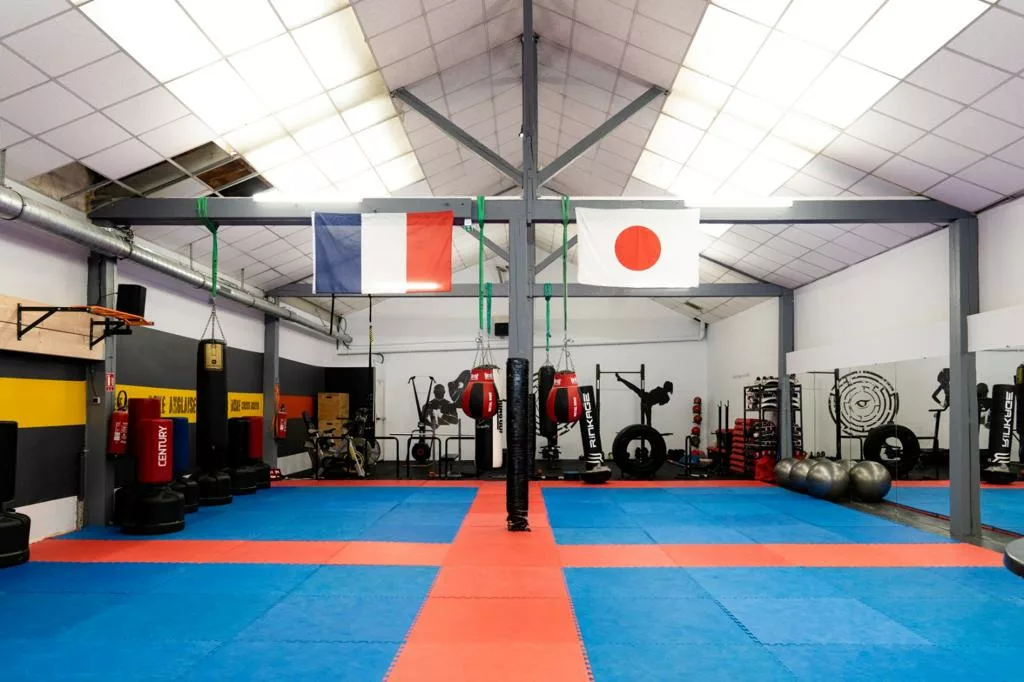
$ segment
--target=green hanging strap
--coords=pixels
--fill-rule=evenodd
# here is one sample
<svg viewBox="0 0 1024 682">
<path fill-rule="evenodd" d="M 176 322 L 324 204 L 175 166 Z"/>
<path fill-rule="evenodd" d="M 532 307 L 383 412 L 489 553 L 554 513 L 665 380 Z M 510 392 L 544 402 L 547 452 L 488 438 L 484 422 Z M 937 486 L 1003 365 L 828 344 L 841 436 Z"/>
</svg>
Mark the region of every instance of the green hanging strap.
<svg viewBox="0 0 1024 682">
<path fill-rule="evenodd" d="M 485 328 L 484 325 L 484 304 L 483 300 L 484 294 L 484 226 L 485 200 L 484 196 L 478 196 L 476 202 L 476 209 L 478 229 L 478 307 L 479 327 L 482 332 Z"/>
<path fill-rule="evenodd" d="M 550 283 L 545 283 L 544 286 L 545 310 L 546 314 L 546 335 L 545 340 L 546 358 L 545 362 L 549 363 L 551 331 L 551 308 L 552 286 Z"/>
<path fill-rule="evenodd" d="M 214 299 L 217 295 L 218 283 L 218 231 L 219 227 L 214 221 L 209 218 L 208 211 L 208 200 L 206 196 L 197 198 L 196 203 L 197 214 L 199 218 L 210 232 L 212 239 L 212 278 L 211 295 Z"/>
<path fill-rule="evenodd" d="M 567 314 L 567 286 L 568 236 L 569 214 L 569 200 L 567 196 L 562 196 L 561 201 L 562 227 L 563 225 L 562 238 L 562 272 L 563 294 L 563 331 L 567 342 L 568 317 Z"/>
<path fill-rule="evenodd" d="M 488 336 L 491 334 L 492 322 L 492 301 L 493 285 L 489 281 L 485 286 L 486 296 L 486 328 Z"/>
</svg>

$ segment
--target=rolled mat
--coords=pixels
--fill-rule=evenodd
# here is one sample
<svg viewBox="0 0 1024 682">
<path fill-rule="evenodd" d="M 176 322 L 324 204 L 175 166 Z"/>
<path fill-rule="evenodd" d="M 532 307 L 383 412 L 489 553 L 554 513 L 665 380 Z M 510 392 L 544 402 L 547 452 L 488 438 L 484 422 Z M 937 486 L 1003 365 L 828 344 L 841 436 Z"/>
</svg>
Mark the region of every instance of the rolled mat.
<svg viewBox="0 0 1024 682">
<path fill-rule="evenodd" d="M 508 358 L 507 363 L 507 437 L 508 453 L 506 491 L 507 522 L 509 531 L 529 531 L 528 514 L 529 470 L 529 393 L 530 385 L 529 362 L 526 358 Z"/>
</svg>

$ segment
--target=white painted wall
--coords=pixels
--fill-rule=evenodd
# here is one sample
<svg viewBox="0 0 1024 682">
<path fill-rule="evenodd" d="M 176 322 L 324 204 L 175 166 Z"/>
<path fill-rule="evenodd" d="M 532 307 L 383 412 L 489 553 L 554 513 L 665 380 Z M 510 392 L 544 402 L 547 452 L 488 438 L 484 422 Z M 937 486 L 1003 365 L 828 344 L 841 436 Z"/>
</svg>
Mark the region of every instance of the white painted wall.
<svg viewBox="0 0 1024 682">
<path fill-rule="evenodd" d="M 969 343 L 971 350 L 1024 348 L 1024 269 L 1020 264 L 1020 256 L 1024 251 L 1024 200 L 1019 199 L 979 215 L 979 314 L 969 317 Z"/>
<path fill-rule="evenodd" d="M 790 370 L 796 372 L 857 366 L 948 355 L 949 276 L 948 271 L 948 231 L 942 230 L 795 290 L 795 351 L 789 355 Z"/>
<path fill-rule="evenodd" d="M 46 304 L 59 305 L 85 305 L 87 293 L 88 250 L 72 242 L 52 236 L 32 227 L 14 221 L 0 223 L 0 252 L 3 261 L 0 270 L 0 295 L 31 300 Z"/>
<path fill-rule="evenodd" d="M 709 326 L 707 339 L 708 371 L 708 403 L 705 410 L 705 434 L 711 433 L 716 427 L 716 410 L 719 402 L 729 402 L 731 419 L 742 417 L 743 397 L 743 386 L 752 384 L 759 376 L 776 376 L 778 365 L 778 300 L 772 299 Z"/>
</svg>

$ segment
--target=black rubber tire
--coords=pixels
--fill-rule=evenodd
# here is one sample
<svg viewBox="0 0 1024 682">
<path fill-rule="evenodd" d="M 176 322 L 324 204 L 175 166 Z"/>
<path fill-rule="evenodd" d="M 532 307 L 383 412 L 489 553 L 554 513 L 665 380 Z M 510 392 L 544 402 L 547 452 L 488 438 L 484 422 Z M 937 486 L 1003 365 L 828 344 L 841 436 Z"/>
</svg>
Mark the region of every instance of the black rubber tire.
<svg viewBox="0 0 1024 682">
<path fill-rule="evenodd" d="M 414 461 L 420 464 L 423 464 L 430 461 L 431 457 L 430 447 L 428 445 L 425 441 L 418 441 L 411 446 L 411 456 Z"/>
<path fill-rule="evenodd" d="M 890 438 L 896 438 L 900 443 L 902 452 L 897 465 L 898 478 L 905 478 L 919 461 L 921 453 L 920 443 L 913 431 L 908 427 L 892 424 L 887 424 L 875 428 L 869 431 L 863 443 L 863 459 L 883 463 L 882 454 L 886 441 Z"/>
<path fill-rule="evenodd" d="M 652 478 L 665 462 L 667 458 L 667 448 L 663 436 L 653 428 L 642 424 L 634 424 L 626 427 L 617 434 L 613 442 L 612 451 L 614 461 L 622 473 L 634 478 L 645 479 Z M 649 456 L 645 462 L 640 462 L 630 457 L 629 447 L 631 443 L 642 439 L 648 443 Z"/>
</svg>

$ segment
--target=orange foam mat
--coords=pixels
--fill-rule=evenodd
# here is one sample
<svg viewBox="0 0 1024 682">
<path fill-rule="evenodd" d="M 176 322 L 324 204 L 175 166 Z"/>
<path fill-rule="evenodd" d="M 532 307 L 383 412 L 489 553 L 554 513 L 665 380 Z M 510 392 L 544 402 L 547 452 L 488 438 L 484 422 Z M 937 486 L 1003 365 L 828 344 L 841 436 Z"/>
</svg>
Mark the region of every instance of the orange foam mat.
<svg viewBox="0 0 1024 682">
<path fill-rule="evenodd" d="M 900 481 L 894 482 L 894 490 L 898 491 L 899 488 L 948 488 L 950 481 L 935 480 L 937 481 Z M 1007 490 L 1024 490 L 1024 482 L 1018 481 L 1005 485 L 985 483 L 981 483 L 980 488 L 984 489 Z"/>
<path fill-rule="evenodd" d="M 518 642 L 506 643 L 471 643 L 459 642 L 433 643 L 416 641 L 406 645 L 387 679 L 391 682 L 522 682 L 586 682 L 591 679 L 578 644 Z"/>
<path fill-rule="evenodd" d="M 65 540 L 49 539 L 32 544 L 30 548 L 31 560 L 35 561 L 56 562 L 106 562 L 117 561 L 111 557 L 124 550 L 130 545 L 144 544 L 145 541 L 76 540 Z"/>
<path fill-rule="evenodd" d="M 774 485 L 758 481 L 741 480 L 733 481 L 700 480 L 690 481 L 663 481 L 659 480 L 651 481 L 616 480 L 607 487 L 616 489 L 627 488 L 754 488 L 775 487 Z M 578 481 L 542 481 L 535 484 L 543 488 L 577 488 L 600 489 L 600 486 L 589 486 Z"/>
<path fill-rule="evenodd" d="M 996 552 L 969 544 L 887 544 L 865 545 L 832 545 L 810 544 L 806 545 L 770 545 L 771 551 L 781 556 L 787 563 L 782 565 L 821 567 L 940 567 L 944 566 L 989 567 L 1002 565 L 1002 555 Z"/>
<path fill-rule="evenodd" d="M 772 551 L 772 546 L 755 544 L 743 544 L 739 545 L 662 545 L 662 548 L 677 567 L 728 567 L 784 566 L 789 565 L 782 556 Z"/>
<path fill-rule="evenodd" d="M 451 487 L 474 488 L 480 486 L 481 482 L 464 480 L 454 481 L 426 480 L 376 480 L 286 480 L 274 482 L 272 487 L 356 487 L 360 488 L 373 487 Z"/>
<path fill-rule="evenodd" d="M 498 643 L 527 642 L 578 643 L 578 634 L 566 594 L 563 599 L 514 598 L 508 599 L 468 599 L 428 598 L 410 634 L 410 641 L 429 643 Z"/>
<path fill-rule="evenodd" d="M 440 566 L 449 551 L 449 545 L 434 543 L 368 542 L 350 542 L 332 558 L 324 563 L 335 565 L 381 565 L 404 566 Z"/>
<path fill-rule="evenodd" d="M 562 565 L 566 567 L 591 567 L 595 568 L 606 567 L 672 567 L 677 566 L 660 545 L 560 545 L 558 549 Z"/>
<path fill-rule="evenodd" d="M 561 568 L 544 566 L 442 566 L 429 596 L 441 598 L 531 598 L 564 599 L 567 595 Z"/>
</svg>

